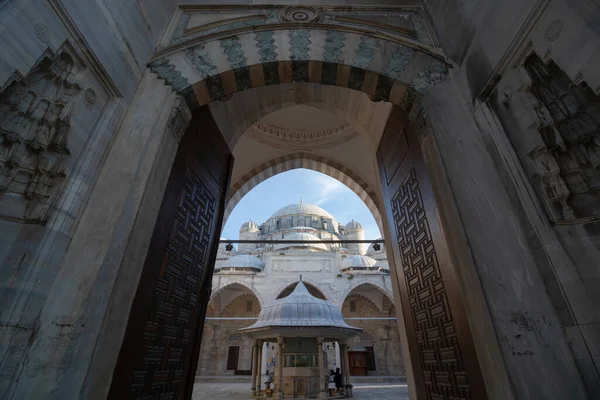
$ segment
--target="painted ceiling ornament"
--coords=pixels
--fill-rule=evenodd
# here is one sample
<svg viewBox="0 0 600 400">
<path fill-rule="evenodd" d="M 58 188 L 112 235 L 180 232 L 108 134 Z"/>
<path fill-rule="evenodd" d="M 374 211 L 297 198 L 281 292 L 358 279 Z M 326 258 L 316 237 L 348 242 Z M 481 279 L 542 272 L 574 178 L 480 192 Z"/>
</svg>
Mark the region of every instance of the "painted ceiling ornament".
<svg viewBox="0 0 600 400">
<path fill-rule="evenodd" d="M 563 22 L 562 21 L 557 19 L 558 20 L 553 20 L 548 26 L 545 33 L 545 36 L 548 41 L 553 42 L 558 39 L 562 31 L 563 26 Z"/>
<path fill-rule="evenodd" d="M 40 22 L 41 23 L 37 23 L 34 27 L 34 31 L 36 36 L 41 42 L 45 43 L 49 43 L 50 41 L 50 33 L 48 27 L 44 24 Z"/>
<path fill-rule="evenodd" d="M 308 6 L 291 6 L 286 8 L 282 11 L 280 15 L 280 19 L 282 22 L 299 23 L 310 23 L 319 22 L 322 20 L 322 16 L 318 9 L 314 7 Z"/>
</svg>

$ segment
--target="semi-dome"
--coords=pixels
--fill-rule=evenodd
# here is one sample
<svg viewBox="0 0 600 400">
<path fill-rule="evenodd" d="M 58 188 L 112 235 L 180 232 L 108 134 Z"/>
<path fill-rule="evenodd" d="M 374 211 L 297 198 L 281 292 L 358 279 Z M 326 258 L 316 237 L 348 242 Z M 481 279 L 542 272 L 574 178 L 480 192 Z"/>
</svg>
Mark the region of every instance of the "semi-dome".
<svg viewBox="0 0 600 400">
<path fill-rule="evenodd" d="M 358 222 L 354 220 L 351 220 L 350 222 L 346 224 L 344 228 L 346 232 L 347 231 L 350 231 L 363 230 L 363 229 L 362 225 Z"/>
<path fill-rule="evenodd" d="M 245 232 L 254 232 L 259 230 L 259 228 L 257 224 L 253 221 L 251 220 L 242 224 L 242 225 L 240 228 L 240 233 Z"/>
<path fill-rule="evenodd" d="M 315 205 L 303 203 L 289 205 L 282 208 L 273 214 L 270 218 L 280 218 L 284 216 L 293 215 L 308 215 L 334 219 L 334 217 L 325 210 Z"/>
<path fill-rule="evenodd" d="M 228 259 L 215 269 L 217 270 L 228 269 L 249 269 L 257 271 L 262 271 L 265 266 L 264 262 L 254 256 L 250 255 L 237 255 Z"/>
<path fill-rule="evenodd" d="M 353 336 L 361 332 L 363 329 L 352 327 L 346 323 L 342 314 L 341 309 L 332 303 L 325 300 L 319 299 L 311 295 L 302 281 L 300 280 L 293 291 L 289 296 L 276 300 L 262 308 L 257 320 L 254 324 L 246 328 L 238 329 L 243 333 L 261 331 L 266 329 L 287 328 L 294 328 L 297 336 L 300 332 L 296 330 L 299 328 L 319 328 L 333 330 L 344 336 Z"/>
<path fill-rule="evenodd" d="M 376 260 L 370 257 L 362 255 L 351 255 L 344 259 L 341 263 L 340 270 L 344 271 L 346 270 L 369 269 L 375 268 Z"/>
<path fill-rule="evenodd" d="M 316 236 L 310 233 L 304 232 L 294 232 L 288 234 L 284 236 L 283 240 L 304 241 L 309 243 L 283 243 L 276 245 L 274 249 L 277 250 L 281 250 L 291 248 L 299 247 L 311 249 L 317 249 L 323 251 L 328 251 L 328 246 L 322 243 L 310 243 L 308 242 L 321 240 Z"/>
</svg>

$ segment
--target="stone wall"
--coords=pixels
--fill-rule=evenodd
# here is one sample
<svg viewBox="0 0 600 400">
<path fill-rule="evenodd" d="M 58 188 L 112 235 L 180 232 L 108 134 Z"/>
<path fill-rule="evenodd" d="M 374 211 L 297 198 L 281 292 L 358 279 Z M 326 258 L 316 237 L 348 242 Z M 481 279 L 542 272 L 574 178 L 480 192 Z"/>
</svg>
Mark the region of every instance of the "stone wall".
<svg viewBox="0 0 600 400">
<path fill-rule="evenodd" d="M 207 320 L 202 334 L 202 345 L 196 374 L 200 376 L 219 375 L 230 375 L 235 372 L 227 370 L 227 361 L 229 346 L 240 346 L 238 370 L 250 370 L 250 365 L 252 349 L 252 341 L 240 335 L 237 330 L 252 324 L 253 319 L 246 320 Z M 376 371 L 369 371 L 369 375 L 380 376 L 404 376 L 405 372 L 400 343 L 397 321 L 393 320 L 348 320 L 349 324 L 363 329 L 366 333 L 353 339 L 350 343 L 356 346 L 370 346 L 374 347 Z M 257 317 L 260 310 L 257 298 L 249 292 L 235 298 L 225 305 L 220 304 L 215 297 L 209 306 L 207 317 L 223 317 L 249 318 Z M 378 306 L 367 298 L 358 294 L 350 294 L 344 303 L 342 310 L 344 316 L 350 318 L 366 318 L 395 317 L 395 311 L 391 300 L 387 299 L 382 306 Z M 328 369 L 336 369 L 336 351 L 334 343 L 325 343 L 329 345 L 327 352 Z M 275 351 L 269 347 L 266 351 L 265 360 L 269 360 L 276 356 Z M 266 369 L 273 370 L 263 364 L 263 374 Z M 253 303 L 249 312 L 249 303 Z"/>
<path fill-rule="evenodd" d="M 43 316 L 42 311 L 56 278 L 60 273 L 66 251 L 74 235 L 111 146 L 116 142 L 116 133 L 137 90 L 147 62 L 172 15 L 175 4 L 171 1 L 88 3 L 68 0 L 5 0 L 0 3 L 0 45 L 2 52 L 0 63 L 0 189 L 0 301 L 3 305 L 0 311 L 0 394 L 7 398 L 19 398 L 24 387 L 38 387 L 28 379 L 46 379 L 50 368 L 41 362 L 50 353 L 31 355 L 31 346 L 40 336 L 40 326 L 74 326 L 84 322 L 63 309 L 54 317 Z M 42 385 L 48 392 L 61 385 L 58 379 L 48 378 L 51 383 Z M 74 262 L 82 272 L 88 266 L 82 259 Z M 68 345 L 73 335 L 65 334 L 60 341 Z M 102 319 L 101 315 L 89 314 L 83 318 Z M 59 351 L 53 364 L 61 364 Z M 83 373 L 88 367 L 82 366 L 79 370 Z"/>
</svg>

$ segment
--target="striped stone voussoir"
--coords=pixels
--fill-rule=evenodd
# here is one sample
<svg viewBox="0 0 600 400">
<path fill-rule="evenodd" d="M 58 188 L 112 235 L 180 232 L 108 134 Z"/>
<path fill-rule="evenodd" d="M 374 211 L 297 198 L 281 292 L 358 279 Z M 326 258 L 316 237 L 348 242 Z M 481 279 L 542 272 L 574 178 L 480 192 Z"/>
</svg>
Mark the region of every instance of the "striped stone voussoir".
<svg viewBox="0 0 600 400">
<path fill-rule="evenodd" d="M 378 73 L 353 66 L 321 61 L 308 61 L 286 60 L 257 64 L 226 71 L 207 78 L 183 89 L 181 93 L 186 100 L 191 110 L 215 101 L 226 101 L 235 93 L 243 90 L 270 85 L 298 82 L 306 82 L 343 87 L 359 91 L 367 94 L 370 100 L 375 102 L 383 101 L 407 108 L 417 94 L 414 90 L 403 83 Z"/>
<path fill-rule="evenodd" d="M 338 180 L 359 196 L 372 213 L 380 230 L 383 231 L 380 211 L 377 206 L 379 202 L 375 191 L 370 185 L 351 170 L 338 162 L 325 157 L 303 152 L 286 155 L 270 160 L 255 167 L 231 184 L 229 200 L 225 212 L 225 222 L 235 207 L 244 196 L 260 183 L 273 176 L 290 170 L 302 168 L 313 170 L 324 174 Z"/>
</svg>

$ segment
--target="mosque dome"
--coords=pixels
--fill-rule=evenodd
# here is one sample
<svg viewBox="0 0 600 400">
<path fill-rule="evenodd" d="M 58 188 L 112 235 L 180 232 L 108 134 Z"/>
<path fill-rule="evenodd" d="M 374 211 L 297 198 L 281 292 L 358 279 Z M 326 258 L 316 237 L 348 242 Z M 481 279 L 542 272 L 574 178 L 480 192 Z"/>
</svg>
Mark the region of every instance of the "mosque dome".
<svg viewBox="0 0 600 400">
<path fill-rule="evenodd" d="M 377 260 L 377 261 L 374 266 L 376 268 L 381 272 L 389 273 L 390 269 L 388 261 L 384 260 Z"/>
<path fill-rule="evenodd" d="M 237 255 L 228 259 L 224 262 L 218 267 L 216 269 L 220 270 L 227 269 L 249 269 L 254 271 L 259 272 L 263 270 L 265 266 L 264 262 L 254 256 L 250 255 Z"/>
<path fill-rule="evenodd" d="M 366 253 L 368 256 L 372 256 L 376 254 L 384 253 L 385 252 L 385 248 L 383 243 L 379 243 L 380 249 L 378 250 L 374 250 L 374 245 L 373 243 L 369 245 L 369 246 Z M 382 240 L 382 238 L 380 236 L 379 238 L 375 240 Z"/>
<path fill-rule="evenodd" d="M 332 215 L 322 208 L 315 205 L 303 203 L 289 205 L 282 208 L 275 212 L 270 218 L 280 218 L 285 216 L 294 215 L 308 215 L 334 219 Z"/>
<path fill-rule="evenodd" d="M 372 269 L 376 268 L 375 263 L 376 265 L 377 261 L 370 257 L 362 255 L 351 255 L 344 259 L 341 263 L 340 270 L 343 271 L 361 270 Z"/>
<path fill-rule="evenodd" d="M 347 224 L 344 226 L 345 231 L 350 231 L 363 230 L 363 229 L 362 225 L 359 222 L 352 220 Z"/>
<path fill-rule="evenodd" d="M 247 232 L 255 232 L 259 230 L 259 228 L 257 224 L 254 221 L 250 220 L 250 221 L 243 223 L 241 227 L 240 228 L 240 233 Z"/>
<path fill-rule="evenodd" d="M 290 248 L 301 247 L 309 249 L 314 249 L 322 251 L 328 251 L 329 249 L 326 244 L 320 243 L 283 243 L 275 246 L 274 250 L 281 250 Z M 293 240 L 309 242 L 312 241 L 317 241 L 321 240 L 316 236 L 310 233 L 304 232 L 294 232 L 288 234 L 284 236 L 283 240 Z"/>
<path fill-rule="evenodd" d="M 253 331 L 258 329 L 262 330 L 266 328 L 295 328 L 299 327 L 306 328 L 327 328 L 347 331 L 351 337 L 362 331 L 362 329 L 353 327 L 346 323 L 342 314 L 341 309 L 332 303 L 325 300 L 319 299 L 311 295 L 302 281 L 299 281 L 294 290 L 289 296 L 276 300 L 262 308 L 257 320 L 254 324 L 246 328 L 239 329 L 240 332 L 249 331 Z"/>
</svg>

